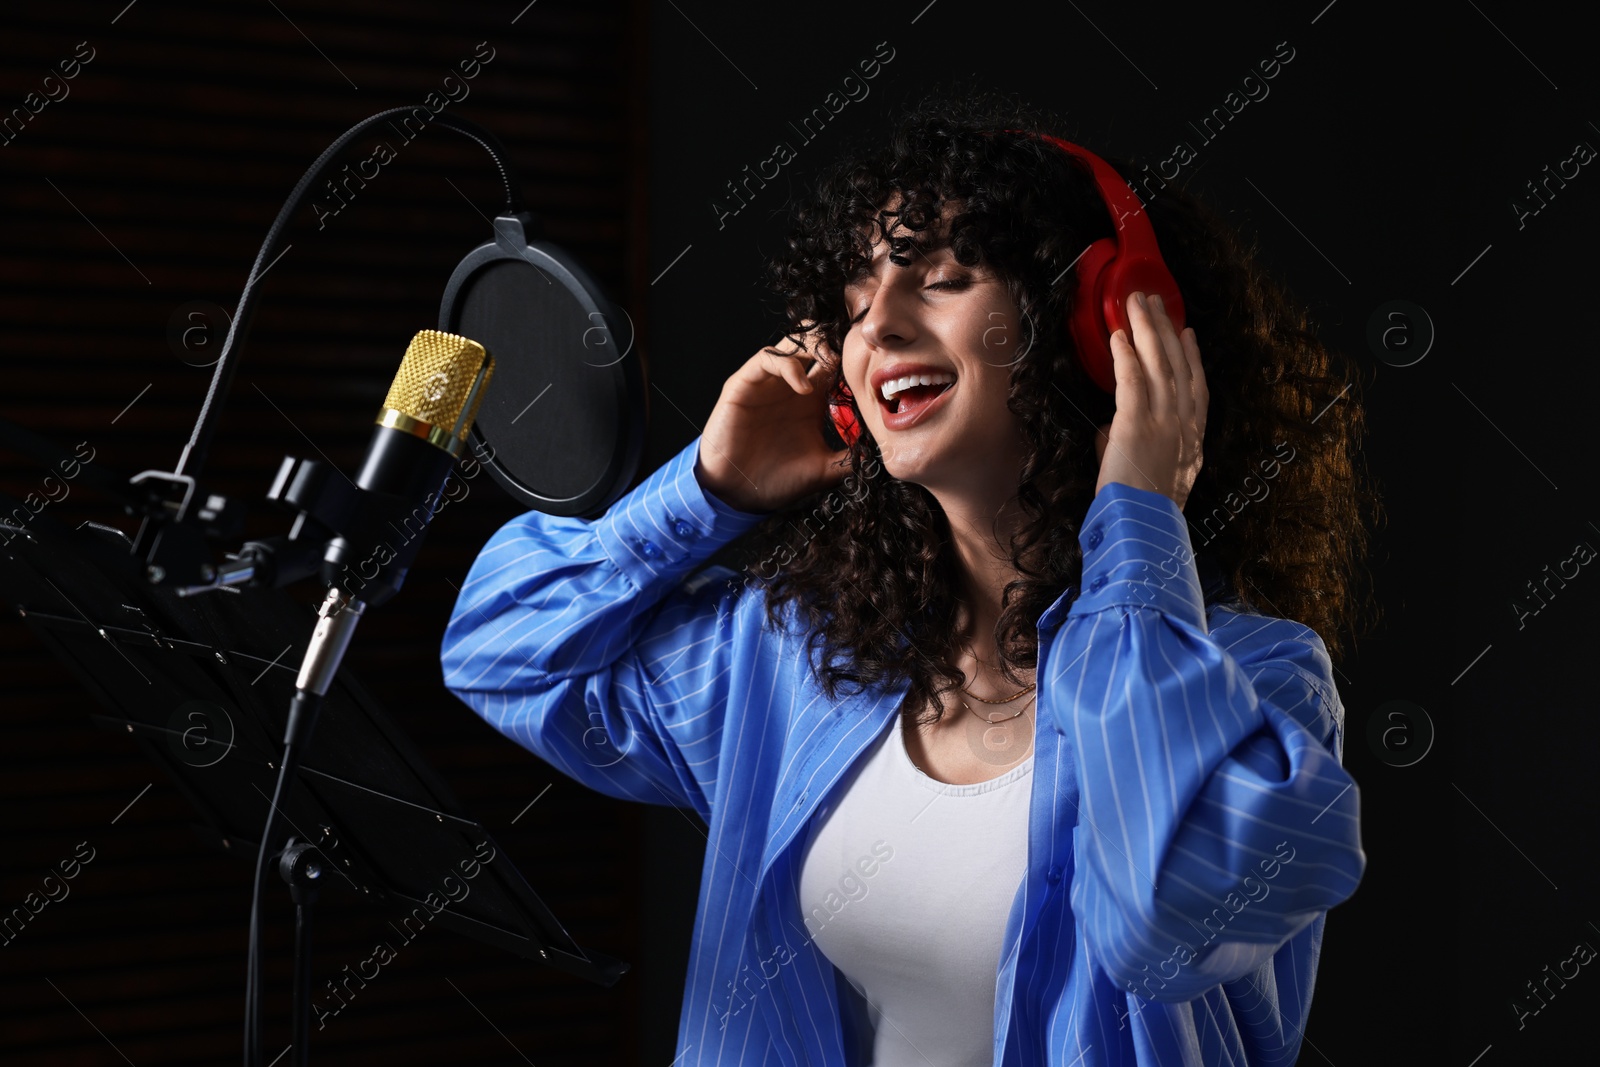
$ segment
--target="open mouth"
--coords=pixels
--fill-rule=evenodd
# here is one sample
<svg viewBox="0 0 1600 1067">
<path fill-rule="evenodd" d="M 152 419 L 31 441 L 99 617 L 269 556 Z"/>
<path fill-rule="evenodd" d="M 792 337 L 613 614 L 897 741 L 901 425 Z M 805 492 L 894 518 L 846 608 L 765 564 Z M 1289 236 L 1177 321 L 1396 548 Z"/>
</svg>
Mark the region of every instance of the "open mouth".
<svg viewBox="0 0 1600 1067">
<path fill-rule="evenodd" d="M 927 408 L 955 383 L 955 374 L 940 373 L 936 374 L 911 374 L 905 378 L 884 382 L 878 391 L 878 400 L 886 414 L 900 417 L 895 422 L 904 422 Z"/>
<path fill-rule="evenodd" d="M 903 392 L 899 392 L 882 404 L 892 414 L 909 414 L 933 403 L 933 399 L 956 382 L 939 382 L 938 386 L 913 386 Z"/>
</svg>

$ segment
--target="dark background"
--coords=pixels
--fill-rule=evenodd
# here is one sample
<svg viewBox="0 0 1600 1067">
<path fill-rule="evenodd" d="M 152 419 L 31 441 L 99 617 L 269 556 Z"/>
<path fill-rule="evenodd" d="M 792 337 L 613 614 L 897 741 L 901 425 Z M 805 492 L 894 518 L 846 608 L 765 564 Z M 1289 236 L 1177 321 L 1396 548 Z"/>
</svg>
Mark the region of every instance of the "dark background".
<svg viewBox="0 0 1600 1067">
<path fill-rule="evenodd" d="M 1068 4 L 1044 20 L 1026 3 L 815 4 L 751 16 L 743 5 L 666 0 L 589 3 L 190 3 L 118 0 L 8 8 L 0 25 L 0 113 L 7 114 L 85 39 L 97 55 L 0 153 L 0 320 L 8 339 L 1 413 L 126 473 L 174 464 L 209 377 L 168 344 L 172 316 L 196 300 L 232 309 L 262 235 L 294 181 L 328 141 L 365 114 L 417 101 L 486 39 L 497 51 L 454 112 L 495 129 L 514 156 L 529 204 L 631 313 L 650 372 L 651 424 L 641 475 L 694 439 L 728 374 L 778 332 L 758 283 L 795 192 L 851 138 L 881 136 L 893 108 L 948 76 L 976 74 L 1063 112 L 1088 148 L 1157 162 L 1182 138 L 1200 150 L 1188 184 L 1233 220 L 1310 310 L 1325 343 L 1352 353 L 1368 374 L 1369 456 L 1388 509 L 1372 565 L 1387 621 L 1338 669 L 1347 720 L 1345 760 L 1362 790 L 1367 873 L 1355 896 L 1331 912 L 1302 1063 L 1537 1063 L 1572 1055 L 1600 994 L 1587 965 L 1520 1020 L 1512 1004 L 1584 942 L 1598 947 L 1594 699 L 1581 670 L 1595 639 L 1591 566 L 1534 602 L 1525 586 L 1600 537 L 1592 434 L 1595 376 L 1586 252 L 1600 202 L 1587 166 L 1537 203 L 1524 186 L 1600 136 L 1587 46 L 1558 12 L 1482 3 L 1437 8 L 1426 18 L 1355 0 L 1164 9 Z M 583 944 L 633 962 L 635 970 L 609 991 L 568 980 L 443 930 L 420 937 L 315 1039 L 320 1060 L 670 1063 L 703 840 L 689 815 L 599 798 L 502 739 L 440 687 L 437 640 L 476 548 L 518 509 L 484 480 L 434 528 L 400 599 L 364 622 L 348 660 Z M 0 1050 L 7 1063 L 200 1063 L 237 1056 L 248 876 L 246 865 L 201 847 L 182 798 L 128 740 L 90 727 L 91 699 L 17 622 L 0 628 L 7 742 L 0 754 L 0 909 L 15 906 L 82 840 L 97 850 L 63 901 L 51 904 L 0 952 Z M 218 491 L 258 498 L 283 453 L 319 450 L 350 470 L 407 338 L 433 322 L 443 282 L 497 207 L 492 171 L 467 141 L 430 131 L 323 228 L 305 211 L 270 277 L 208 473 Z M 317 977 L 369 953 L 386 916 L 330 895 L 318 929 Z M 1296 55 L 1209 145 L 1189 129 L 1285 40 Z M 790 130 L 885 40 L 896 58 L 808 144 Z M 799 156 L 723 226 L 712 203 L 781 139 Z M 269 937 L 270 1034 L 285 1035 L 288 948 L 279 910 Z M 1374 313 L 1396 299 L 1424 309 L 1404 322 L 1409 348 L 1368 344 Z M 84 489 L 51 509 L 62 520 L 119 518 Z M 22 495 L 40 483 L 28 460 L 3 455 L 4 489 Z"/>
</svg>

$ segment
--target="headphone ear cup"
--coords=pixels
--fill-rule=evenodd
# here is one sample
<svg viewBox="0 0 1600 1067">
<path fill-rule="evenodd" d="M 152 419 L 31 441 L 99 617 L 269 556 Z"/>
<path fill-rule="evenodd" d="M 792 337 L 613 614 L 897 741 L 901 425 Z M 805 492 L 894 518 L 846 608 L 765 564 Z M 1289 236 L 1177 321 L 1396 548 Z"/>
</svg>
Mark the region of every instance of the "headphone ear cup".
<svg viewBox="0 0 1600 1067">
<path fill-rule="evenodd" d="M 1103 289 L 1108 273 L 1108 268 L 1116 258 L 1117 244 L 1113 238 L 1101 238 L 1092 243 L 1081 255 L 1076 268 L 1077 290 L 1074 306 L 1068 318 L 1068 330 L 1076 348 L 1080 364 L 1099 388 L 1109 393 L 1115 393 L 1115 381 L 1110 341 L 1112 330 L 1107 324 L 1103 310 Z"/>
<path fill-rule="evenodd" d="M 830 400 L 830 413 L 835 431 L 846 447 L 852 447 L 860 435 L 861 430 L 858 420 L 852 407 L 853 395 L 848 386 L 841 381 Z"/>
<path fill-rule="evenodd" d="M 1125 307 L 1133 292 L 1160 296 L 1166 314 L 1179 334 L 1185 327 L 1185 309 L 1180 290 L 1163 261 L 1141 256 L 1119 256 L 1117 243 L 1108 237 L 1095 241 L 1081 256 L 1078 266 L 1078 299 L 1068 323 L 1080 362 L 1093 381 L 1107 393 L 1115 394 L 1114 361 L 1111 350 L 1111 334 L 1120 329 L 1132 333 Z"/>
<path fill-rule="evenodd" d="M 1160 297 L 1164 311 L 1179 334 L 1185 327 L 1185 309 L 1182 297 L 1168 267 L 1161 259 L 1135 254 L 1121 256 L 1106 269 L 1101 281 L 1101 313 L 1108 326 L 1107 339 L 1116 329 L 1131 329 L 1126 309 L 1128 299 L 1134 291 Z"/>
</svg>

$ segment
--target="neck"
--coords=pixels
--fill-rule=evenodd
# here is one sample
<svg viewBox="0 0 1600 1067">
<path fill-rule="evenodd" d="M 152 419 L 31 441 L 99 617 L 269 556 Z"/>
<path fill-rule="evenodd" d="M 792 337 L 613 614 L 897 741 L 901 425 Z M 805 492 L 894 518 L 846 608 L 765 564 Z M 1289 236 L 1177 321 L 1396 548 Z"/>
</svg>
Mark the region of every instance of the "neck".
<svg viewBox="0 0 1600 1067">
<path fill-rule="evenodd" d="M 997 673 L 1000 661 L 995 635 L 1005 586 L 1019 576 L 1010 559 L 1009 541 L 1024 517 L 1014 494 L 1002 496 L 992 490 L 961 493 L 931 489 L 948 519 L 959 576 L 961 611 L 955 625 L 968 650 L 960 664 L 975 681 L 972 691 L 988 697 L 991 689 L 1008 685 Z"/>
</svg>

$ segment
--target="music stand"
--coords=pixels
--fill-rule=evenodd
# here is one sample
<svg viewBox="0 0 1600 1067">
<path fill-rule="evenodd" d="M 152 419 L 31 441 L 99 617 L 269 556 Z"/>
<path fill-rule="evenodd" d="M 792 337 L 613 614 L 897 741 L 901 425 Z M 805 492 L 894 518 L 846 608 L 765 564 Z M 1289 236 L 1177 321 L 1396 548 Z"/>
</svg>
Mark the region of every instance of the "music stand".
<svg viewBox="0 0 1600 1067">
<path fill-rule="evenodd" d="M 21 528 L 0 519 L 0 594 L 31 630 L 109 711 L 91 720 L 132 736 L 201 814 L 201 837 L 246 860 L 253 859 L 273 789 L 283 727 L 297 669 L 315 621 L 314 608 L 296 603 L 282 590 L 244 588 L 185 598 L 145 582 L 126 533 L 94 522 L 73 531 L 44 512 Z M 307 928 L 296 936 L 295 1047 L 303 1057 L 310 1012 L 309 906 L 315 895 L 306 878 L 343 881 L 359 893 L 421 914 L 447 928 L 608 987 L 629 969 L 627 963 L 580 949 L 479 822 L 471 817 L 414 746 L 346 669 L 328 692 L 316 732 L 283 811 L 301 849 L 292 856 L 299 887 L 286 862 L 279 870 L 293 891 Z M 0 494 L 9 515 L 15 500 Z"/>
</svg>

